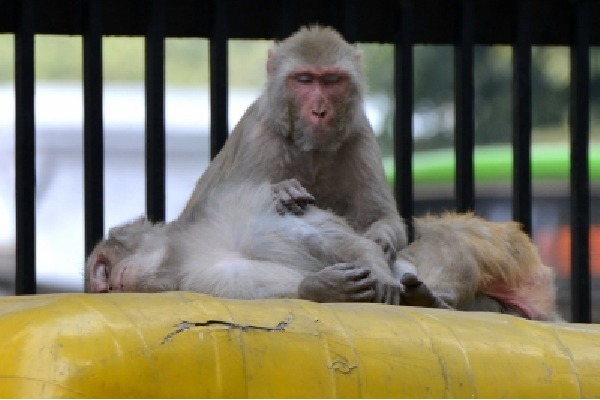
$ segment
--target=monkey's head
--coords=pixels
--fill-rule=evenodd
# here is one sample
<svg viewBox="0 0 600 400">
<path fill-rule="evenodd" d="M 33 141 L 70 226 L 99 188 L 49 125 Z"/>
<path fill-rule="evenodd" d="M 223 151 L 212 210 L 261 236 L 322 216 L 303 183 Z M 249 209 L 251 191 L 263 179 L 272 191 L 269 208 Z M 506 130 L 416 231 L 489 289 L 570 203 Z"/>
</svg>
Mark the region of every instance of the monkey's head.
<svg viewBox="0 0 600 400">
<path fill-rule="evenodd" d="M 144 216 L 133 221 L 111 229 L 107 239 L 99 243 L 93 250 L 86 263 L 86 291 L 94 293 L 121 292 L 150 292 L 176 289 L 173 278 L 167 275 L 164 268 L 168 253 L 168 242 L 164 225 L 150 223 Z"/>
<path fill-rule="evenodd" d="M 352 133 L 352 127 L 357 126 L 355 119 L 364 115 L 362 100 L 364 89 L 364 81 L 361 69 L 361 52 L 354 46 L 348 43 L 334 29 L 317 26 L 312 26 L 301 30 L 288 38 L 274 45 L 269 52 L 267 64 L 267 87 L 263 105 L 263 114 L 279 133 L 290 138 L 302 151 L 321 150 L 337 150 Z"/>
</svg>

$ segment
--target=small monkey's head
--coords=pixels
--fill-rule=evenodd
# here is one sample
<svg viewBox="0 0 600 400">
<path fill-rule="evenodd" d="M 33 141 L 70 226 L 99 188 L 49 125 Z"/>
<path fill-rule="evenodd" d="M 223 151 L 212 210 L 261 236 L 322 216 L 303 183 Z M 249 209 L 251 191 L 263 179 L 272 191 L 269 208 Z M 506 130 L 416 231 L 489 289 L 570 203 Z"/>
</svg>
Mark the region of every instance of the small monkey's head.
<svg viewBox="0 0 600 400">
<path fill-rule="evenodd" d="M 133 221 L 111 229 L 107 239 L 101 242 L 96 246 L 87 260 L 85 273 L 86 279 L 85 285 L 86 291 L 94 293 L 121 292 L 146 292 L 177 289 L 163 275 L 164 266 L 167 256 L 168 244 L 164 225 L 150 223 L 144 216 Z"/>
<path fill-rule="evenodd" d="M 339 33 L 328 27 L 312 26 L 302 29 L 288 38 L 274 45 L 269 52 L 267 64 L 267 96 L 263 97 L 263 113 L 279 132 L 290 139 L 303 151 L 320 150 L 337 150 L 354 130 L 356 123 L 355 118 L 364 113 L 363 104 L 364 81 L 361 69 L 361 52 L 354 46 L 346 42 Z"/>
</svg>

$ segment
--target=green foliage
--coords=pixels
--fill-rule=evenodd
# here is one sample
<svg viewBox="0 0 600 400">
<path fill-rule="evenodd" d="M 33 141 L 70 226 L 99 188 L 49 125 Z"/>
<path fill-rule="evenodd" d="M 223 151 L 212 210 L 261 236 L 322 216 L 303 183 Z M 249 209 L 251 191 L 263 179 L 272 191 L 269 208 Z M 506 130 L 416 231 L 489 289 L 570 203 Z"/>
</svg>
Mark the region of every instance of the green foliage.
<svg viewBox="0 0 600 400">
<path fill-rule="evenodd" d="M 477 184 L 495 183 L 508 183 L 512 180 L 513 165 L 512 148 L 505 144 L 477 146 L 474 155 L 474 171 Z M 532 178 L 537 181 L 555 182 L 569 180 L 569 147 L 567 143 L 538 143 L 533 145 L 531 157 Z M 423 184 L 452 184 L 455 174 L 455 156 L 452 149 L 446 148 L 419 152 L 415 152 L 413 159 L 413 178 L 416 185 Z M 596 143 L 591 145 L 588 152 L 590 180 L 593 185 L 600 183 L 600 145 Z M 385 157 L 384 166 L 389 183 L 393 184 L 395 178 L 394 167 L 394 161 L 392 157 Z"/>
<path fill-rule="evenodd" d="M 362 51 L 363 72 L 367 78 L 369 92 L 381 92 L 393 94 L 393 87 L 391 83 L 393 82 L 393 64 L 394 50 L 392 45 L 380 44 L 358 44 L 358 48 Z"/>
<path fill-rule="evenodd" d="M 12 35 L 0 34 L 0 84 L 7 81 L 12 82 L 14 78 L 14 40 Z"/>
<path fill-rule="evenodd" d="M 261 40 L 231 40 L 229 43 L 228 55 L 229 59 L 229 84 L 234 87 L 238 87 L 261 88 L 264 84 L 266 77 L 266 63 L 268 51 L 271 45 L 271 41 Z"/>
</svg>

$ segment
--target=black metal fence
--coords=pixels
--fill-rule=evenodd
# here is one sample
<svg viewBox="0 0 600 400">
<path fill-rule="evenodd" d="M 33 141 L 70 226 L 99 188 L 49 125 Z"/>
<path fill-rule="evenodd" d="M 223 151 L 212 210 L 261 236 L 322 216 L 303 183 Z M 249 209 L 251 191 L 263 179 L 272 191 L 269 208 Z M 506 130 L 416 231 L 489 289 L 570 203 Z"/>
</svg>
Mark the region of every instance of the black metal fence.
<svg viewBox="0 0 600 400">
<path fill-rule="evenodd" d="M 305 24 L 319 23 L 336 27 L 350 41 L 391 43 L 395 45 L 395 86 L 396 100 L 395 123 L 396 196 L 402 215 L 409 221 L 413 211 L 412 153 L 413 77 L 413 48 L 415 44 L 452 44 L 455 50 L 456 208 L 460 211 L 474 209 L 474 95 L 473 54 L 475 45 L 505 44 L 513 47 L 513 216 L 531 233 L 532 182 L 530 161 L 532 122 L 531 81 L 531 50 L 533 45 L 563 45 L 569 47 L 571 64 L 570 127 L 571 153 L 571 271 L 572 321 L 590 322 L 591 296 L 589 258 L 590 192 L 588 162 L 590 99 L 590 46 L 600 45 L 600 2 L 589 0 L 253 0 L 0 0 L 0 33 L 15 33 L 16 271 L 16 294 L 35 294 L 35 189 L 34 36 L 38 34 L 83 35 L 85 251 L 87 255 L 103 234 L 103 158 L 102 37 L 109 35 L 145 36 L 146 98 L 146 206 L 149 219 L 162 220 L 165 216 L 165 101 L 164 37 L 200 37 L 210 39 L 211 156 L 219 151 L 227 137 L 227 41 L 231 38 L 284 38 Z"/>
</svg>

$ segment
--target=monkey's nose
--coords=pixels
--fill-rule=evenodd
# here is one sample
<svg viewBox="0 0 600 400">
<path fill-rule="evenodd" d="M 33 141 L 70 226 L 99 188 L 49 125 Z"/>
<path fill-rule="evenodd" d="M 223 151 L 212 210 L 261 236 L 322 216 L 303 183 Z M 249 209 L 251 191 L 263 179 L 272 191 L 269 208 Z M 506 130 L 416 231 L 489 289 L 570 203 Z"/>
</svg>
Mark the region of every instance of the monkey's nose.
<svg viewBox="0 0 600 400">
<path fill-rule="evenodd" d="M 312 109 L 312 114 L 317 117 L 320 118 L 324 118 L 326 116 L 327 112 L 326 110 L 321 111 L 313 110 Z"/>
</svg>

